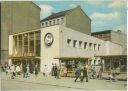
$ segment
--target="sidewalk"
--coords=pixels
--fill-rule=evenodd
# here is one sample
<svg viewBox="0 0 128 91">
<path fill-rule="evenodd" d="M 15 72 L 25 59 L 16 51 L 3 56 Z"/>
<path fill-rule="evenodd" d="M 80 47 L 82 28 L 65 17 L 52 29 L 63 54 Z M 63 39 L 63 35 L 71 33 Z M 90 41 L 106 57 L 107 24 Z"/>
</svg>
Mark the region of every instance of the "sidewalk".
<svg viewBox="0 0 128 91">
<path fill-rule="evenodd" d="M 127 81 L 127 74 L 126 73 L 124 74 L 120 74 L 116 76 L 116 79 L 120 81 Z M 102 76 L 103 79 L 108 80 L 109 79 L 108 74 L 109 73 L 103 73 Z"/>
<path fill-rule="evenodd" d="M 7 77 L 5 73 L 2 73 L 2 79 L 9 80 L 13 80 L 32 83 L 42 84 L 49 85 L 58 86 L 70 88 L 82 89 L 91 90 L 126 90 L 126 83 L 128 82 L 124 81 L 110 82 L 106 80 L 95 80 L 93 79 L 89 80 L 89 82 L 88 83 L 84 82 L 83 83 L 79 82 L 74 82 L 74 78 L 65 77 L 67 78 L 61 77 L 61 79 L 57 79 L 53 77 L 50 76 L 44 77 L 43 74 L 40 73 L 36 78 L 36 76 L 32 74 L 31 76 L 27 78 L 24 78 L 20 77 L 22 78 L 10 79 Z"/>
</svg>

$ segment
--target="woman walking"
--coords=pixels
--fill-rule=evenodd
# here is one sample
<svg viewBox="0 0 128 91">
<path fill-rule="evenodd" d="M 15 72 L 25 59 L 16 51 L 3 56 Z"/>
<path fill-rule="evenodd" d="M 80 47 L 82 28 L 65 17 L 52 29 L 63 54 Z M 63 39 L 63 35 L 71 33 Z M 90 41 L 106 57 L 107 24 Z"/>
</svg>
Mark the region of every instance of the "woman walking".
<svg viewBox="0 0 128 91">
<path fill-rule="evenodd" d="M 38 65 L 36 63 L 35 68 L 35 76 L 39 75 L 38 74 Z"/>
<path fill-rule="evenodd" d="M 64 71 L 64 77 L 67 77 L 67 68 L 65 66 Z"/>
</svg>

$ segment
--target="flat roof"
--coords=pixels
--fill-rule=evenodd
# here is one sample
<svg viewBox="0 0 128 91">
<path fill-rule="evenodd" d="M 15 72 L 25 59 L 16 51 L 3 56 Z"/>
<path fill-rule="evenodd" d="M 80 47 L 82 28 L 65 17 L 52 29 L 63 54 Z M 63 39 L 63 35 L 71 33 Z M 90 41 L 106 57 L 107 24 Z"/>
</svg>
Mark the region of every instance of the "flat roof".
<svg viewBox="0 0 128 91">
<path fill-rule="evenodd" d="M 106 30 L 104 31 L 92 32 L 91 35 L 98 34 L 102 34 L 109 33 L 113 30 Z"/>
</svg>

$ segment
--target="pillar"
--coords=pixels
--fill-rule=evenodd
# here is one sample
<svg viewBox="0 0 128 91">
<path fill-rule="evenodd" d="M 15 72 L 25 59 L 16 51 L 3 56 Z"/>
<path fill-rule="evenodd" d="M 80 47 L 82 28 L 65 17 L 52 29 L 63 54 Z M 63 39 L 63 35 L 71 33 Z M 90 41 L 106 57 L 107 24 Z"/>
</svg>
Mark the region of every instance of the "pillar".
<svg viewBox="0 0 128 91">
<path fill-rule="evenodd" d="M 28 54 L 29 56 L 30 48 L 30 34 L 28 32 Z"/>
<path fill-rule="evenodd" d="M 36 56 L 36 32 L 34 32 L 34 56 Z"/>
<path fill-rule="evenodd" d="M 19 54 L 19 36 L 17 34 L 17 57 Z"/>
<path fill-rule="evenodd" d="M 24 35 L 22 33 L 22 54 L 24 57 Z"/>
</svg>

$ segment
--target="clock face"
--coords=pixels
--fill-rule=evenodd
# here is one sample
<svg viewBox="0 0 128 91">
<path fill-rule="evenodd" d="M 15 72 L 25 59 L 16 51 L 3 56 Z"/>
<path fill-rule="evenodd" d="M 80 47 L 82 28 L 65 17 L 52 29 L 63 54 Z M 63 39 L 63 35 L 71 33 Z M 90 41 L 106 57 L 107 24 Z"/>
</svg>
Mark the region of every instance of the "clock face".
<svg viewBox="0 0 128 91">
<path fill-rule="evenodd" d="M 54 39 L 52 34 L 51 33 L 47 33 L 44 38 L 44 42 L 46 46 L 51 46 L 53 42 Z"/>
</svg>

